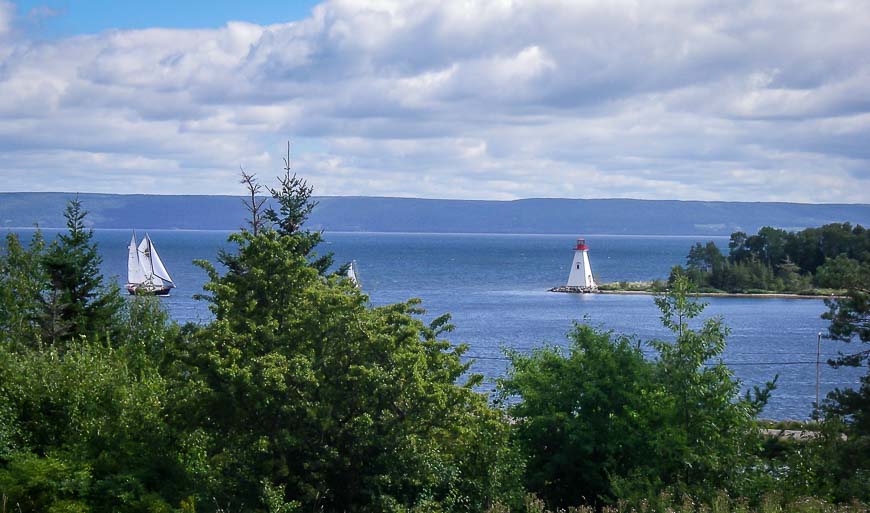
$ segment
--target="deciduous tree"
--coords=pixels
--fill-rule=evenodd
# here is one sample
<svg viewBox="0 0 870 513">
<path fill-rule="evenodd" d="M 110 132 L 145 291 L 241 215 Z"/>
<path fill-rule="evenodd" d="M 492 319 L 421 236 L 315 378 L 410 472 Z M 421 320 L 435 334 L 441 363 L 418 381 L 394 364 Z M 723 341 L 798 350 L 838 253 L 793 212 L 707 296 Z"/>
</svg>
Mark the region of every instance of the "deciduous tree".
<svg viewBox="0 0 870 513">
<path fill-rule="evenodd" d="M 526 485 L 554 506 L 564 507 L 594 501 L 653 497 L 663 490 L 708 496 L 723 487 L 735 492 L 751 489 L 760 469 L 760 443 L 754 421 L 773 385 L 757 389 L 754 396 L 741 396 L 739 383 L 721 360 L 728 329 L 716 318 L 693 325 L 705 306 L 692 298 L 687 277 L 676 273 L 670 292 L 656 299 L 664 325 L 672 331 L 673 339 L 649 342 L 657 356 L 646 360 L 636 341 L 578 326 L 571 334 L 567 355 L 555 348 L 541 349 L 528 356 L 510 352 L 511 370 L 500 386 L 511 416 L 516 420 L 516 439 L 528 459 Z"/>
<path fill-rule="evenodd" d="M 45 242 L 41 232 L 37 230 L 32 237 L 28 246 L 22 245 L 18 235 L 13 233 L 7 234 L 5 251 L 0 257 L 0 341 L 11 346 L 36 346 L 41 336 L 38 321 L 42 314 L 43 295 L 49 288 L 49 281 L 42 264 L 45 247 Z"/>
</svg>

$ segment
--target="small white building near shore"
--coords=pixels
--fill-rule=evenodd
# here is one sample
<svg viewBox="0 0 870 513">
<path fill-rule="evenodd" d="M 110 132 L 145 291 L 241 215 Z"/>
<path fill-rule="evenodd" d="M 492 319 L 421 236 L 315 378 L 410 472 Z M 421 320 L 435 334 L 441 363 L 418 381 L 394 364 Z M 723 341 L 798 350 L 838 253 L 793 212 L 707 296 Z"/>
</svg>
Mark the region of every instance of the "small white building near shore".
<svg viewBox="0 0 870 513">
<path fill-rule="evenodd" d="M 588 253 L 588 247 L 585 242 L 585 239 L 577 239 L 573 261 L 567 283 L 567 287 L 575 287 L 584 289 L 595 290 L 597 286 L 593 278 Z"/>
</svg>

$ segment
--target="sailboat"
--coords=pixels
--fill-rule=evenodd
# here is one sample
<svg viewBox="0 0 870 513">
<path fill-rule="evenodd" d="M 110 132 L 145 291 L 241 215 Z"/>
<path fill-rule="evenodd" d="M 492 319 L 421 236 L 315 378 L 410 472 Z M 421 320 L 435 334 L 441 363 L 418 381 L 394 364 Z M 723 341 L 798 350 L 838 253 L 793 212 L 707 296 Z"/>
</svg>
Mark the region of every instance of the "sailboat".
<svg viewBox="0 0 870 513">
<path fill-rule="evenodd" d="M 131 294 L 143 293 L 163 296 L 167 296 L 172 288 L 176 287 L 165 267 L 156 249 L 147 233 L 138 246 L 134 231 L 128 250 L 128 278 L 125 288 Z"/>
<path fill-rule="evenodd" d="M 358 276 L 358 272 L 355 259 L 350 264 L 346 272 L 346 276 L 356 287 L 360 287 L 359 279 Z"/>
</svg>

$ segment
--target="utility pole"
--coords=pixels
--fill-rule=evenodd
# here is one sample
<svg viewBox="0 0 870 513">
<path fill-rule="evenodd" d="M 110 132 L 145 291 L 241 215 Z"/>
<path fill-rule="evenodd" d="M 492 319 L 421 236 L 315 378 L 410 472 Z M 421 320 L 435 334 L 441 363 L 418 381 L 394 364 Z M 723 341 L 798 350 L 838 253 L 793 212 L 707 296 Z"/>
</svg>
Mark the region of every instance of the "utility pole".
<svg viewBox="0 0 870 513">
<path fill-rule="evenodd" d="M 818 332 L 817 352 L 816 373 L 816 403 L 815 407 L 817 414 L 820 410 L 820 352 L 822 332 Z"/>
</svg>

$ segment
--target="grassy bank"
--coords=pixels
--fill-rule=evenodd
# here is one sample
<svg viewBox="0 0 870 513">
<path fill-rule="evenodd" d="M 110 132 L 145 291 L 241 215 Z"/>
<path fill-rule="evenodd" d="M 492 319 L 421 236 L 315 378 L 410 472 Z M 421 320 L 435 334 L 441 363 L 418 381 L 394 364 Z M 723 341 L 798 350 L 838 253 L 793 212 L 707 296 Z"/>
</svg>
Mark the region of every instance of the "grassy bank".
<svg viewBox="0 0 870 513">
<path fill-rule="evenodd" d="M 780 298 L 803 298 L 820 299 L 841 297 L 846 291 L 836 289 L 822 288 L 815 288 L 788 292 L 759 289 L 747 289 L 735 292 L 730 292 L 709 287 L 703 287 L 696 290 L 697 296 L 710 297 L 757 297 Z M 607 283 L 599 285 L 599 291 L 603 293 L 620 294 L 652 294 L 661 293 L 666 290 L 667 283 L 661 280 L 643 281 L 630 282 L 624 281 Z"/>
</svg>

